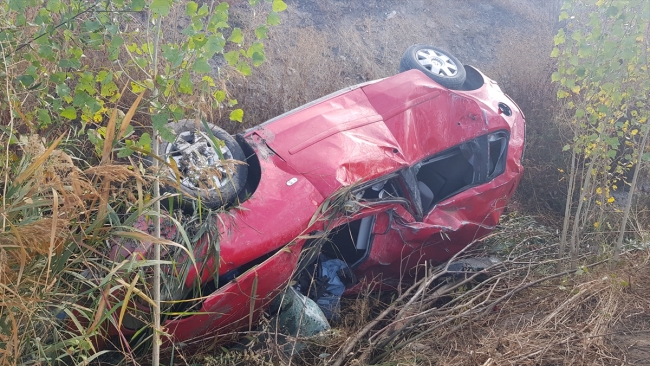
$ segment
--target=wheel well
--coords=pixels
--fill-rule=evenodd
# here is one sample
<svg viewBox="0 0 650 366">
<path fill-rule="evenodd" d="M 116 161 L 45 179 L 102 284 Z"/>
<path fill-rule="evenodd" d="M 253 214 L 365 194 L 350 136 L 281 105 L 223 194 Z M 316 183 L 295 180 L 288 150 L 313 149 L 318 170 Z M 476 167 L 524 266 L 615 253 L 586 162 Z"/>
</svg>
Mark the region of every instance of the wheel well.
<svg viewBox="0 0 650 366">
<path fill-rule="evenodd" d="M 242 134 L 237 134 L 235 139 L 242 149 L 246 158 L 245 162 L 248 166 L 248 174 L 244 188 L 240 191 L 239 196 L 240 202 L 243 202 L 253 194 L 257 188 L 261 179 L 261 168 L 259 160 L 253 148 L 246 142 Z"/>
<path fill-rule="evenodd" d="M 482 87 L 485 81 L 482 75 L 478 70 L 471 66 L 467 65 L 463 65 L 465 69 L 466 73 L 466 78 L 460 90 L 469 91 L 478 89 Z"/>
</svg>

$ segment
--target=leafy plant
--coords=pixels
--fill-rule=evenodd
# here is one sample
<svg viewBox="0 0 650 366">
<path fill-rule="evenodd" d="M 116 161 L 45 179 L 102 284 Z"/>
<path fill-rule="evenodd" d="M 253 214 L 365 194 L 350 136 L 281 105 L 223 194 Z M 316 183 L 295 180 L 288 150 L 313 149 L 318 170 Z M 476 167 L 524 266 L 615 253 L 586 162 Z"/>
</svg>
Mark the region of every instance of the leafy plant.
<svg viewBox="0 0 650 366">
<path fill-rule="evenodd" d="M 646 151 L 650 112 L 647 101 L 650 92 L 649 55 L 650 49 L 648 44 L 650 13 L 650 3 L 642 0 L 591 0 L 587 1 L 565 1 L 559 20 L 566 22 L 554 38 L 555 46 L 550 56 L 557 58 L 558 66 L 551 79 L 559 85 L 558 100 L 563 103 L 565 117 L 561 119 L 562 127 L 570 129 L 574 135 L 572 141 L 563 149 L 572 153 L 568 195 L 560 251 L 562 256 L 568 238 L 572 259 L 572 265 L 575 266 L 576 252 L 582 227 L 593 227 L 598 231 L 605 216 L 605 207 L 616 202 L 611 192 L 623 189 L 623 184 L 630 184 L 630 195 L 620 226 L 620 233 L 614 255 L 616 259 L 622 243 L 634 189 L 642 161 L 650 158 Z M 635 171 L 631 182 L 625 181 L 625 173 L 634 167 Z M 575 204 L 575 214 L 571 223 L 570 217 Z M 573 203 L 574 191 L 577 196 L 577 203 Z"/>
<path fill-rule="evenodd" d="M 10 0 L 0 4 L 0 83 L 5 91 L 0 98 L 0 145 L 4 147 L 0 172 L 3 177 L 0 242 L 0 364 L 90 362 L 106 352 L 98 352 L 107 326 L 119 327 L 136 300 L 152 305 L 150 268 L 162 264 L 152 260 L 113 262 L 106 258 L 105 241 L 118 237 L 143 240 L 162 246 L 173 246 L 187 253 L 192 265 L 191 242 L 180 226 L 179 244 L 132 230 L 133 223 L 143 214 L 156 218 L 161 214 L 151 209 L 160 201 L 147 193 L 150 176 L 126 158 L 135 152 L 151 152 L 157 135 L 170 141 L 174 136 L 166 126 L 170 119 L 206 117 L 215 111 L 228 113 L 233 121 L 243 121 L 244 114 L 226 88 L 225 79 L 233 72 L 246 75 L 265 61 L 264 44 L 269 27 L 280 23 L 279 13 L 287 7 L 283 0 L 249 1 L 255 12 L 265 14 L 263 23 L 251 30 L 231 26 L 228 2 L 213 2 L 200 5 L 193 1 L 153 0 L 88 1 L 84 0 Z M 152 25 L 168 21 L 185 24 L 181 33 L 152 37 Z M 130 354 L 129 339 L 119 334 L 123 349 Z M 141 131 L 150 122 L 154 133 Z"/>
<path fill-rule="evenodd" d="M 35 130 L 73 122 L 78 134 L 86 133 L 87 125 L 100 125 L 106 115 L 109 105 L 117 103 L 126 86 L 136 95 L 146 90 L 159 92 L 150 111 L 154 128 L 158 130 L 164 138 L 171 139 L 171 132 L 164 127 L 169 120 L 223 109 L 230 110 L 231 120 L 242 121 L 243 112 L 219 80 L 225 76 L 224 71 L 210 64 L 215 57 L 222 57 L 234 69 L 244 75 L 249 75 L 254 67 L 261 65 L 265 60 L 263 40 L 267 38 L 268 27 L 279 23 L 280 19 L 277 13 L 287 8 L 282 0 L 270 1 L 270 11 L 265 22 L 255 29 L 253 37 L 245 36 L 244 30 L 229 25 L 229 3 L 215 2 L 200 5 L 193 1 L 154 0 L 149 4 L 142 0 L 97 1 L 69 0 L 54 0 L 44 3 L 34 0 L 23 1 L 11 0 L 0 5 L 0 14 L 5 22 L 0 33 L 5 62 L 12 77 L 12 100 L 17 115 Z M 178 23 L 186 22 L 181 37 L 173 37 L 154 46 L 149 18 L 165 17 L 172 13 L 183 13 Z M 101 132 L 93 131 L 88 135 L 98 145 Z M 251 5 L 265 11 L 261 0 L 250 0 Z M 161 54 L 154 74 L 154 51 Z"/>
</svg>

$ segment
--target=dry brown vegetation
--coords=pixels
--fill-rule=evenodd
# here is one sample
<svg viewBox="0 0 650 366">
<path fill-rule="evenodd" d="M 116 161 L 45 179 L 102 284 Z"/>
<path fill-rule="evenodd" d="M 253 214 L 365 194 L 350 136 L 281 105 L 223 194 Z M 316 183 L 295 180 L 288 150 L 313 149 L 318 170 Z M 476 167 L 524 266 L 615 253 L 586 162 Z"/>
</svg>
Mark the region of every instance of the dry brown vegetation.
<svg viewBox="0 0 650 366">
<path fill-rule="evenodd" d="M 346 86 L 395 74 L 403 50 L 413 42 L 441 45 L 495 79 L 526 113 L 528 124 L 525 176 L 510 210 L 543 216 L 505 219 L 502 227 L 474 255 L 497 254 L 507 259 L 488 271 L 491 276 L 474 282 L 485 273 L 469 274 L 454 282 L 434 281 L 446 274 L 444 268 L 427 268 L 429 274 L 411 288 L 406 284 L 398 295 L 370 292 L 346 301 L 342 318 L 329 335 L 308 341 L 310 349 L 289 360 L 272 341 L 244 351 L 230 349 L 195 355 L 176 355 L 175 364 L 239 365 L 244 364 L 298 364 L 477 365 L 605 365 L 650 363 L 650 300 L 646 297 L 650 287 L 650 258 L 647 252 L 629 253 L 615 270 L 599 263 L 598 249 L 585 253 L 580 270 L 561 272 L 557 267 L 555 215 L 561 213 L 565 187 L 557 167 L 563 164 L 561 150 L 565 136 L 552 124 L 557 100 L 549 78 L 554 66 L 549 56 L 560 1 L 468 0 L 454 2 L 449 12 L 435 10 L 447 3 L 439 0 L 406 2 L 373 0 L 364 2 L 291 0 L 282 26 L 270 31 L 271 39 L 266 45 L 266 62 L 248 78 L 241 78 L 216 61 L 229 75 L 226 83 L 231 96 L 237 98 L 247 115 L 241 125 L 212 110 L 214 120 L 231 132 L 238 132 Z M 16 207 L 31 205 L 30 200 L 44 202 L 55 215 L 16 227 L 0 238 L 0 245 L 21 242 L 24 250 L 0 249 L 0 278 L 3 284 L 16 284 L 18 277 L 31 282 L 30 291 L 20 293 L 5 285 L 0 292 L 3 309 L 14 307 L 25 318 L 9 320 L 14 339 L 0 339 L 8 345 L 0 357 L 15 362 L 20 349 L 19 327 L 28 322 L 33 339 L 51 325 L 51 313 L 58 303 L 43 303 L 44 296 L 62 302 L 74 286 L 64 277 L 55 285 L 43 270 L 63 239 L 83 247 L 85 240 L 95 240 L 104 233 L 91 227 L 89 218 L 105 210 L 106 194 L 123 198 L 128 208 L 142 203 L 142 182 L 138 171 L 110 165 L 80 170 L 65 153 L 56 150 L 48 154 L 29 175 L 29 191 L 15 199 Z M 256 24 L 257 20 L 242 1 L 232 0 L 236 25 Z M 45 152 L 39 140 L 23 145 L 35 151 L 11 151 L 26 156 L 23 169 Z M 81 256 L 64 261 L 60 272 L 73 275 L 89 261 Z M 640 208 L 633 230 L 644 231 L 647 213 Z M 93 312 L 83 312 L 84 322 L 93 323 Z M 72 332 L 56 339 L 69 340 L 77 336 Z M 93 298 L 88 308 L 97 308 L 101 301 Z M 549 222 L 549 227 L 540 227 L 535 221 Z M 40 261 L 24 265 L 39 254 Z M 181 24 L 182 17 L 170 21 Z M 78 224 L 70 229 L 71 220 Z"/>
<path fill-rule="evenodd" d="M 647 325 L 650 321 L 650 300 L 647 295 L 650 272 L 648 252 L 630 252 L 615 270 L 589 255 L 582 257 L 585 265 L 576 271 L 557 271 L 556 245 L 549 245 L 555 236 L 551 229 L 536 224 L 533 218 L 512 214 L 504 219 L 504 226 L 488 238 L 480 248 L 460 254 L 457 258 L 496 254 L 504 260 L 482 272 L 461 273 L 451 278 L 444 265 L 428 269 L 428 274 L 412 286 L 406 285 L 397 293 L 368 292 L 355 299 L 346 299 L 341 320 L 333 324 L 336 328 L 323 336 L 302 341 L 310 347 L 290 360 L 285 352 L 297 340 L 289 338 L 286 343 L 277 343 L 271 328 L 262 331 L 265 341 L 249 344 L 247 350 L 235 349 L 215 355 L 200 355 L 198 362 L 213 365 L 293 364 L 298 365 L 478 365 L 646 365 L 650 354 Z"/>
<path fill-rule="evenodd" d="M 57 355 L 62 345 L 73 353 L 91 347 L 89 341 L 93 334 L 92 328 L 82 331 L 57 327 L 55 317 L 67 302 L 79 327 L 105 318 L 94 311 L 102 301 L 98 298 L 88 301 L 89 292 L 84 293 L 78 289 L 85 280 L 77 277 L 81 268 L 94 267 L 101 256 L 89 243 L 101 239 L 106 233 L 103 223 L 112 221 L 108 216 L 108 197 L 123 197 L 110 201 L 135 204 L 138 200 L 136 192 L 141 192 L 144 181 L 138 172 L 121 165 L 108 164 L 84 170 L 79 169 L 68 154 L 56 149 L 63 136 L 46 150 L 40 138 L 32 136 L 20 153 L 24 158 L 16 174 L 11 174 L 12 181 L 6 188 L 0 215 L 2 216 L 3 233 L 0 237 L 0 316 L 4 319 L 3 330 L 0 339 L 7 347 L 0 354 L 0 364 L 19 364 L 25 361 L 24 355 L 32 354 L 34 358 Z M 95 260 L 88 259 L 86 255 L 95 255 Z"/>
<path fill-rule="evenodd" d="M 414 364 L 431 363 L 442 365 L 582 365 L 647 364 L 650 350 L 648 346 L 646 325 L 650 317 L 650 302 L 647 297 L 649 269 L 647 252 L 629 257 L 622 265 L 626 267 L 614 272 L 602 267 L 578 276 L 545 282 L 522 292 L 488 314 L 483 314 L 442 328 L 432 337 L 417 340 L 401 351 L 390 356 L 392 360 Z M 517 280 L 502 285 L 507 288 L 522 286 Z"/>
</svg>

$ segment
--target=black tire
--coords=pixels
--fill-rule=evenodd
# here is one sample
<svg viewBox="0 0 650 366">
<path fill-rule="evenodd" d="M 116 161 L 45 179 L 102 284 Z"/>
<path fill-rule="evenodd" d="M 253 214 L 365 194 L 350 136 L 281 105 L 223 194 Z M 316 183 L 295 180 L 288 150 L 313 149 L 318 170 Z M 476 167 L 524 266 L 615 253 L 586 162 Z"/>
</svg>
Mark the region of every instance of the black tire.
<svg viewBox="0 0 650 366">
<path fill-rule="evenodd" d="M 453 55 L 439 48 L 428 45 L 413 45 L 406 50 L 402 57 L 399 67 L 399 72 L 402 72 L 414 69 L 420 70 L 433 80 L 442 86 L 451 89 L 458 90 L 462 88 L 466 78 L 466 72 L 464 67 L 460 61 Z M 441 67 L 436 69 L 434 65 L 440 65 Z M 428 66 L 425 61 L 429 61 Z"/>
<path fill-rule="evenodd" d="M 211 124 L 207 124 L 215 138 L 224 142 L 227 152 L 224 156 L 226 159 L 235 160 L 242 163 L 231 165 L 222 175 L 221 179 L 215 177 L 222 184 L 218 187 L 214 186 L 196 185 L 189 182 L 181 182 L 180 189 L 183 195 L 178 200 L 180 207 L 186 209 L 191 202 L 200 200 L 203 205 L 211 209 L 216 209 L 234 203 L 240 191 L 246 183 L 248 167 L 245 163 L 246 159 L 242 149 L 232 136 L 222 129 Z M 160 157 L 166 161 L 178 158 L 182 155 L 178 149 L 178 143 L 182 138 L 186 143 L 194 144 L 197 131 L 209 136 L 203 124 L 199 122 L 198 130 L 194 120 L 181 120 L 167 125 L 177 136 L 176 140 L 172 143 L 165 141 L 161 143 L 159 147 Z M 161 193 L 178 193 L 177 186 L 168 183 L 176 180 L 175 174 L 171 168 L 165 166 L 168 182 L 161 182 Z M 180 173 L 187 176 L 188 169 L 183 168 L 183 164 L 177 163 Z M 205 150 L 210 154 L 219 159 L 215 152 Z"/>
</svg>

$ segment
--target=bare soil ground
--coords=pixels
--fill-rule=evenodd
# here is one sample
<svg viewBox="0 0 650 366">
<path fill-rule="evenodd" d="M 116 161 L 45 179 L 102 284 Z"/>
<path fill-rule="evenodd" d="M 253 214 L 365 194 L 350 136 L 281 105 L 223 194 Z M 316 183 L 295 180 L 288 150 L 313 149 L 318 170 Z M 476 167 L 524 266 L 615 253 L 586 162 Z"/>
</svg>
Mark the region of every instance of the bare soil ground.
<svg viewBox="0 0 650 366">
<path fill-rule="evenodd" d="M 437 0 L 378 0 L 356 1 L 338 0 L 324 1 L 302 0 L 287 0 L 289 8 L 282 16 L 283 24 L 268 32 L 271 38 L 267 44 L 267 62 L 251 77 L 244 80 L 238 79 L 231 86 L 233 92 L 248 109 L 244 125 L 229 125 L 233 131 L 256 124 L 328 93 L 353 84 L 396 74 L 401 55 L 410 44 L 430 44 L 439 46 L 453 53 L 463 62 L 477 67 L 504 85 L 510 94 L 516 95 L 515 85 L 520 77 L 548 70 L 553 31 L 559 8 L 556 1 L 520 0 L 460 0 L 452 2 Z M 254 23 L 254 17 L 245 4 L 234 3 L 235 16 L 242 25 Z"/>
</svg>

